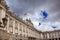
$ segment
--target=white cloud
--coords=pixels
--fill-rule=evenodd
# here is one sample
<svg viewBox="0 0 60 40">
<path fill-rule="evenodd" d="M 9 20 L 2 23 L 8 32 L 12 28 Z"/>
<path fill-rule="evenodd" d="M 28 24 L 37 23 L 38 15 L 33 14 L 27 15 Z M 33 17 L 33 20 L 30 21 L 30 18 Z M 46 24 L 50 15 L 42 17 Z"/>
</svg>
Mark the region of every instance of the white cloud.
<svg viewBox="0 0 60 40">
<path fill-rule="evenodd" d="M 39 15 L 39 13 L 35 11 L 35 14 L 33 15 L 32 16 L 29 12 L 28 15 L 27 14 L 26 18 L 30 18 L 31 19 L 33 23 L 35 28 L 40 31 L 51 31 L 60 29 L 60 22 L 56 21 L 55 22 L 49 21 L 48 20 L 49 18 L 44 21 L 41 20 L 43 20 L 41 15 Z M 52 28 L 53 24 L 54 26 L 58 26 L 57 27 L 56 29 Z M 40 21 L 41 25 L 39 26 L 38 26 Z M 54 17 L 56 15 L 55 13 Z"/>
</svg>

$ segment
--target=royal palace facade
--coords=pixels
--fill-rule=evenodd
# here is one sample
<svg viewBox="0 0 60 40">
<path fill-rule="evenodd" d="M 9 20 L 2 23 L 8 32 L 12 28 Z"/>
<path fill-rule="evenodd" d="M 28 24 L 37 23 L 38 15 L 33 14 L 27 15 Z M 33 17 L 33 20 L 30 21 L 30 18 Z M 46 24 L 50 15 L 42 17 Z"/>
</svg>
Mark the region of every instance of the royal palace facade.
<svg viewBox="0 0 60 40">
<path fill-rule="evenodd" d="M 25 20 L 25 21 L 20 18 L 13 13 L 14 12 L 9 11 L 9 8 L 6 3 L 5 0 L 0 0 L 0 40 L 60 40 L 60 30 L 51 31 L 49 32 L 45 32 L 37 31 L 34 27 L 31 21 L 32 20 Z"/>
</svg>

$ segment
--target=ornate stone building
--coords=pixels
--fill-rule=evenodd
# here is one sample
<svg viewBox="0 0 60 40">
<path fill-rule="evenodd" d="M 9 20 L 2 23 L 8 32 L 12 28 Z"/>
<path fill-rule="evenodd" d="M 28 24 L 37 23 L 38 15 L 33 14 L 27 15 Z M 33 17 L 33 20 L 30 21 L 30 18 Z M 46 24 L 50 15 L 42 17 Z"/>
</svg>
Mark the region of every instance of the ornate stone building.
<svg viewBox="0 0 60 40">
<path fill-rule="evenodd" d="M 44 32 L 43 31 L 40 35 L 40 37 L 41 35 L 40 40 L 60 40 L 60 30 L 56 30 L 52 31 L 46 32 L 48 31 Z"/>
<path fill-rule="evenodd" d="M 40 35 L 39 36 L 40 32 L 36 30 L 30 20 L 27 20 L 25 21 L 20 18 L 10 11 L 9 12 L 9 8 L 6 4 L 5 0 L 0 0 L 0 40 L 39 40 L 40 38 L 39 39 Z"/>
<path fill-rule="evenodd" d="M 0 0 L 0 40 L 60 40 L 60 30 L 51 31 L 49 32 L 45 32 L 37 31 L 34 27 L 30 20 L 27 20 L 25 21 L 20 18 L 10 11 L 9 12 L 9 8 L 6 4 L 5 0 Z"/>
</svg>

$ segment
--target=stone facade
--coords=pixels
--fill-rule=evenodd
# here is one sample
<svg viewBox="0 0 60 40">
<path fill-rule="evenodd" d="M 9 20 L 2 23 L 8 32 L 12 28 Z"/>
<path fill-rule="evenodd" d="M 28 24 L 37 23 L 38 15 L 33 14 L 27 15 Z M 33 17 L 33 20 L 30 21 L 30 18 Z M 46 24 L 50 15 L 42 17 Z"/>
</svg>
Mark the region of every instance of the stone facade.
<svg viewBox="0 0 60 40">
<path fill-rule="evenodd" d="M 60 30 L 53 30 L 55 31 L 44 32 L 40 33 L 43 35 L 40 37 L 43 37 L 39 39 L 44 40 L 60 40 Z"/>
<path fill-rule="evenodd" d="M 60 40 L 60 30 L 50 31 L 50 32 L 41 32 L 41 31 L 38 31 L 34 27 L 30 20 L 26 20 L 25 21 L 20 18 L 10 11 L 9 11 L 9 7 L 6 4 L 5 0 L 0 0 L 0 40 Z M 7 20 L 7 23 L 5 24 L 5 27 L 3 23 L 4 23 L 2 19 L 6 17 Z M 7 24 L 7 25 L 6 25 Z"/>
<path fill-rule="evenodd" d="M 10 11 L 9 10 L 8 6 L 6 4 L 5 0 L 0 0 L 0 20 L 1 24 L 0 31 L 1 29 L 0 35 L 1 33 L 0 39 L 3 40 L 35 40 L 39 39 L 40 35 L 39 36 L 40 32 L 36 30 L 30 20 L 25 20 L 25 21 L 20 18 Z M 7 20 L 7 24 L 8 25 L 4 26 L 2 18 L 3 20 L 4 17 L 6 17 L 8 21 Z M 4 32 L 5 31 L 7 32 Z M 2 37 L 2 38 L 1 39 L 1 37 Z"/>
</svg>

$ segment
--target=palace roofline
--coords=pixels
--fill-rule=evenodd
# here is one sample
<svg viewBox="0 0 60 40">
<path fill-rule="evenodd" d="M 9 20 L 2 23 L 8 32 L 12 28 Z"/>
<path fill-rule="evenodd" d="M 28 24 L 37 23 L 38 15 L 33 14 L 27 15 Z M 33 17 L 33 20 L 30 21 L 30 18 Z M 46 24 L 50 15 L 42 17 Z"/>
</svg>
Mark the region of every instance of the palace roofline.
<svg viewBox="0 0 60 40">
<path fill-rule="evenodd" d="M 52 31 L 46 31 L 41 33 L 50 33 L 59 32 L 60 30 L 54 30 Z"/>
<path fill-rule="evenodd" d="M 0 6 L 3 7 L 3 9 L 5 9 L 6 11 L 10 16 L 14 17 L 16 19 L 19 21 L 27 25 L 27 26 L 30 26 L 29 28 L 32 27 L 32 30 L 36 30 L 36 31 L 41 33 L 41 31 L 39 31 L 34 28 L 34 25 L 32 24 L 32 22 L 29 23 L 29 21 L 22 20 L 20 17 L 17 16 L 16 14 L 14 14 L 14 12 L 12 12 L 9 9 L 8 5 L 6 4 L 6 2 L 3 0 L 5 2 L 2 4 L 1 2 Z M 28 23 L 29 23 L 29 24 Z"/>
</svg>

